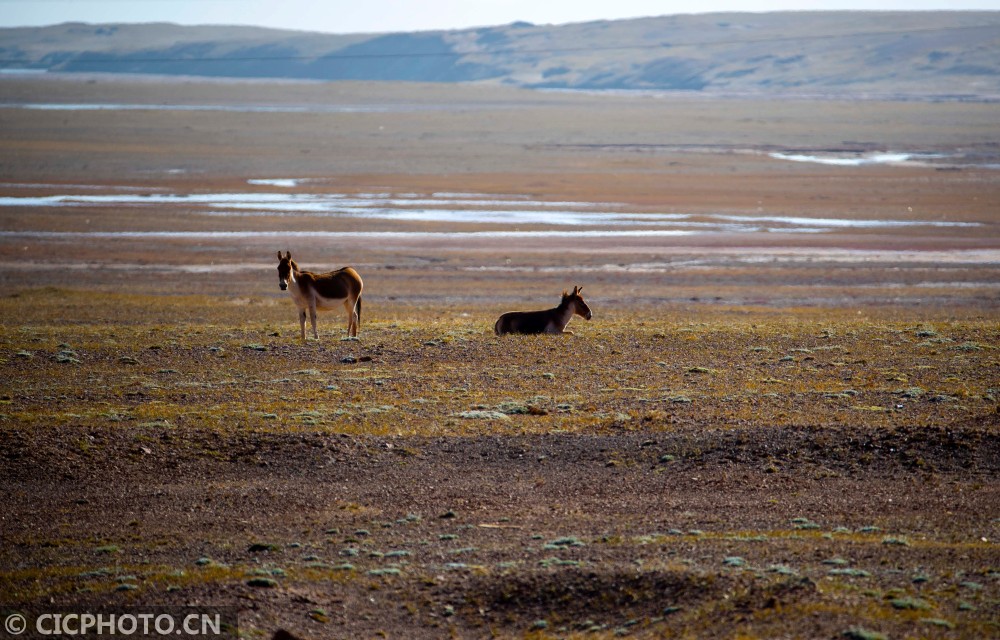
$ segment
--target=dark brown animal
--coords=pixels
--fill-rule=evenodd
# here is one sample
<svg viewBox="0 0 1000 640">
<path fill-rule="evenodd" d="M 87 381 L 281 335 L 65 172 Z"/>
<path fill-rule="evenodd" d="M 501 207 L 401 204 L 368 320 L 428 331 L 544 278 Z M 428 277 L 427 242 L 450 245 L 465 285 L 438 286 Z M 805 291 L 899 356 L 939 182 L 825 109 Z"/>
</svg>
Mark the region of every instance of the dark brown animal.
<svg viewBox="0 0 1000 640">
<path fill-rule="evenodd" d="M 317 311 L 333 309 L 341 303 L 346 310 L 348 315 L 348 336 L 356 337 L 360 328 L 361 305 L 363 282 L 359 274 L 352 267 L 345 267 L 336 271 L 324 273 L 315 273 L 300 269 L 288 251 L 283 257 L 279 250 L 278 255 L 279 262 L 278 266 L 279 284 L 280 289 L 289 291 L 298 309 L 302 342 L 306 341 L 305 326 L 307 311 L 311 322 L 314 338 L 318 339 L 316 324 Z"/>
<path fill-rule="evenodd" d="M 536 334 L 547 333 L 554 334 L 573 333 L 564 329 L 575 313 L 588 320 L 592 318 L 591 310 L 580 294 L 582 287 L 575 287 L 572 293 L 564 291 L 559 305 L 551 309 L 536 311 L 510 312 L 502 314 L 495 324 L 494 328 L 496 335 L 503 335 L 512 333 L 525 334 Z"/>
</svg>

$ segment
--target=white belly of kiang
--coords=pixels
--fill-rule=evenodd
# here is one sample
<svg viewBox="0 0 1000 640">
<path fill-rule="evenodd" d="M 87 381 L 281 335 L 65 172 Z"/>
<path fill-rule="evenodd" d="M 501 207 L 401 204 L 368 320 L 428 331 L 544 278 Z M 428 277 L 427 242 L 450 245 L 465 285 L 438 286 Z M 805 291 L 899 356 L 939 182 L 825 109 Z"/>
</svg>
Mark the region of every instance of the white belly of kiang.
<svg viewBox="0 0 1000 640">
<path fill-rule="evenodd" d="M 316 305 L 317 309 L 328 310 L 337 308 L 341 308 L 346 300 L 346 298 L 326 298 L 322 296 L 316 296 Z"/>
</svg>

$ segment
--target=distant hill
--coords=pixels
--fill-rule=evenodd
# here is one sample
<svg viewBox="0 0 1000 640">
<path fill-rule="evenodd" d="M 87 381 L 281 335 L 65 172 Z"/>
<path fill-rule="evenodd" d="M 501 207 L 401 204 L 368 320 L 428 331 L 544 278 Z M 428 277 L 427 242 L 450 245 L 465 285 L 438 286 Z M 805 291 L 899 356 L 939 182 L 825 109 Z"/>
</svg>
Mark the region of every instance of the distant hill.
<svg viewBox="0 0 1000 640">
<path fill-rule="evenodd" d="M 534 25 L 527 23 L 452 31 L 341 35 L 244 27 L 212 26 L 187 27 L 170 24 L 64 24 L 46 27 L 0 29 L 0 69 L 188 75 L 233 77 L 440 82 L 487 82 L 529 87 L 576 89 L 682 90 L 751 93 L 859 94 L 865 93 L 963 97 L 1000 96 L 1000 13 L 996 12 L 796 12 L 683 15 L 559 25 Z"/>
</svg>

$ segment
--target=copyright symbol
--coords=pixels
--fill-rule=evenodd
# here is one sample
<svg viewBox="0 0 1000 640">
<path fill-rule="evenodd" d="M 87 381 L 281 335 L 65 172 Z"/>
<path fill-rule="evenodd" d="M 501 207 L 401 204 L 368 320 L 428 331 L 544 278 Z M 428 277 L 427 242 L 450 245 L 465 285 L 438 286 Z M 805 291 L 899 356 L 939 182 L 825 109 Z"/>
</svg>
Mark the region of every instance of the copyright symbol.
<svg viewBox="0 0 1000 640">
<path fill-rule="evenodd" d="M 4 622 L 5 630 L 12 635 L 21 635 L 26 629 L 27 625 L 25 617 L 23 615 L 14 613 L 7 616 Z"/>
</svg>

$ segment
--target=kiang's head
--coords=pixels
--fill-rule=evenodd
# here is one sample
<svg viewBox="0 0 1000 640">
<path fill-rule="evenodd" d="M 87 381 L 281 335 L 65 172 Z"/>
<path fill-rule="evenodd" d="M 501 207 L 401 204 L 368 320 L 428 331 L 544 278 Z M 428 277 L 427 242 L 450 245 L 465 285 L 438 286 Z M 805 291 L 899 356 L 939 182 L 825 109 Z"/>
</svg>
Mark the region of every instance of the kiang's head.
<svg viewBox="0 0 1000 640">
<path fill-rule="evenodd" d="M 294 263 L 292 261 L 290 252 L 288 252 L 283 256 L 279 250 L 277 254 L 278 256 L 279 262 L 278 266 L 279 286 L 282 291 L 286 290 L 291 277 Z"/>
<path fill-rule="evenodd" d="M 563 294 L 562 303 L 572 307 L 575 314 L 580 316 L 588 320 L 592 319 L 592 312 L 591 310 L 581 295 L 582 286 L 575 286 L 572 292 L 564 291 Z"/>
</svg>

